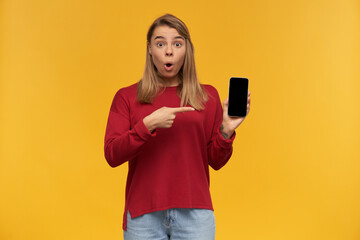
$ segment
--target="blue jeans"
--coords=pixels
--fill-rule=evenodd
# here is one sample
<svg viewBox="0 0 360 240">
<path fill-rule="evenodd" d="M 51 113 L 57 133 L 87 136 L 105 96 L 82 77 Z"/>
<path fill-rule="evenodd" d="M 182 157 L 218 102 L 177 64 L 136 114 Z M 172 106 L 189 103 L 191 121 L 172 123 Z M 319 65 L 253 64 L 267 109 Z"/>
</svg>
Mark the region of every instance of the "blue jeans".
<svg viewBox="0 0 360 240">
<path fill-rule="evenodd" d="M 175 208 L 167 210 L 152 212 L 132 219 L 128 211 L 127 215 L 127 231 L 124 231 L 124 240 L 199 240 L 215 240 L 215 218 L 212 210 L 202 209 L 193 209 Z"/>
</svg>

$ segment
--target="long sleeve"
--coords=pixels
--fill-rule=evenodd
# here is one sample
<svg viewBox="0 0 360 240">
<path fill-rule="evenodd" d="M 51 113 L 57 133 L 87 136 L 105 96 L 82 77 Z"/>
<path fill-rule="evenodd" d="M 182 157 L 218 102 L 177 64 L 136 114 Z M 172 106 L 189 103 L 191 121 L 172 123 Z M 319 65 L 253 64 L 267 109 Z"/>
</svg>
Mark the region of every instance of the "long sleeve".
<svg viewBox="0 0 360 240">
<path fill-rule="evenodd" d="M 215 88 L 211 95 L 215 98 L 216 105 L 216 109 L 214 119 L 215 119 L 212 130 L 211 139 L 208 145 L 208 152 L 209 164 L 214 170 L 218 170 L 224 166 L 228 161 L 231 157 L 233 148 L 232 147 L 233 142 L 236 134 L 235 131 L 231 138 L 227 140 L 223 138 L 220 132 L 220 127 L 222 123 L 223 110 L 221 104 L 219 96 Z"/>
<path fill-rule="evenodd" d="M 130 108 L 129 99 L 126 98 L 121 90 L 116 93 L 110 109 L 105 136 L 105 143 L 104 147 L 105 157 L 108 163 L 112 167 L 116 167 L 127 161 L 134 159 L 142 146 L 146 141 L 156 135 L 156 130 L 154 133 L 150 133 L 144 124 L 142 120 L 138 121 L 131 129 L 130 114 Z"/>
</svg>

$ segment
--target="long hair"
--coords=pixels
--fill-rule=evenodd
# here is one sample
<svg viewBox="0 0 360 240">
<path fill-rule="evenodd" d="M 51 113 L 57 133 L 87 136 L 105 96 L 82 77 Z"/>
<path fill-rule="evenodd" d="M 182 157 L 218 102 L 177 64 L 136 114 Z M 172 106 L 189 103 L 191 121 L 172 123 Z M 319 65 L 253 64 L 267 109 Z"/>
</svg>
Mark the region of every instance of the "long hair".
<svg viewBox="0 0 360 240">
<path fill-rule="evenodd" d="M 194 48 L 190 38 L 189 32 L 185 24 L 178 18 L 170 14 L 166 14 L 156 19 L 150 27 L 147 34 L 147 45 L 151 43 L 151 38 L 156 27 L 166 25 L 177 30 L 180 35 L 185 38 L 185 44 L 186 50 L 184 59 L 184 63 L 181 69 L 179 70 L 178 75 L 180 82 L 178 88 L 178 94 L 181 99 L 181 106 L 184 106 L 188 104 L 198 110 L 202 110 L 204 108 L 204 104 L 208 99 L 206 92 L 200 84 L 197 77 L 195 65 L 194 52 Z M 143 77 L 138 83 L 137 100 L 142 103 L 152 103 L 152 101 L 157 95 L 161 87 L 161 79 L 153 62 L 147 46 L 145 67 Z"/>
</svg>

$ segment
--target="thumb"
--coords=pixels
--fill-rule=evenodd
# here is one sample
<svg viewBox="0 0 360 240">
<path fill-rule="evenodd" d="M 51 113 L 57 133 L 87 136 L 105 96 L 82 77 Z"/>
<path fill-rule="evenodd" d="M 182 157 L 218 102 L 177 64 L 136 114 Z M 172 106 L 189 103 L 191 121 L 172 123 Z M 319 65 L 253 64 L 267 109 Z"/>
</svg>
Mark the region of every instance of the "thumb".
<svg viewBox="0 0 360 240">
<path fill-rule="evenodd" d="M 228 106 L 229 100 L 230 99 L 226 98 L 223 103 L 223 111 L 227 113 L 228 109 Z"/>
</svg>

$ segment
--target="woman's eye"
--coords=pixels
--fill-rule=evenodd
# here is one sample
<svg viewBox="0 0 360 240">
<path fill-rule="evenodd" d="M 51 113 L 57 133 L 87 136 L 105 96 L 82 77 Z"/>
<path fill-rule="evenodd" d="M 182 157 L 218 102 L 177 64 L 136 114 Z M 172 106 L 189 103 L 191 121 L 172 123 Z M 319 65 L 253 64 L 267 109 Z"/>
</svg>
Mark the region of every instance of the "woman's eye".
<svg viewBox="0 0 360 240">
<path fill-rule="evenodd" d="M 180 43 L 175 43 L 176 48 L 177 47 L 181 47 L 183 45 Z"/>
<path fill-rule="evenodd" d="M 158 45 L 156 46 L 161 47 L 165 45 L 161 42 L 160 42 L 156 44 Z"/>
</svg>

